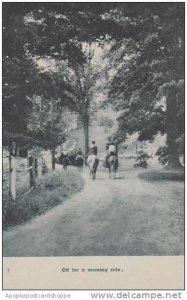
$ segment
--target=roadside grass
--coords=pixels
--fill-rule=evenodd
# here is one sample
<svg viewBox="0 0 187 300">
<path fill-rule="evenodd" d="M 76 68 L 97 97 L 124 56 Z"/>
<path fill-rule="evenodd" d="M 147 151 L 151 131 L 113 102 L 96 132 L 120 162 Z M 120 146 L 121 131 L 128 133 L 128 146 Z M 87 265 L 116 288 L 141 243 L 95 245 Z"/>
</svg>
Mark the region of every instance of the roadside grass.
<svg viewBox="0 0 187 300">
<path fill-rule="evenodd" d="M 153 170 L 144 172 L 139 174 L 138 177 L 145 180 L 150 181 L 168 180 L 175 181 L 184 181 L 185 177 L 184 171 L 183 169 L 179 170 L 171 169 L 173 170 Z"/>
<path fill-rule="evenodd" d="M 51 171 L 43 176 L 42 178 L 38 179 L 36 184 L 36 188 L 31 191 L 31 193 L 26 196 L 17 198 L 15 202 L 9 199 L 9 204 L 7 208 L 3 210 L 3 229 L 7 229 L 8 227 L 20 224 L 25 222 L 29 220 L 38 215 L 44 214 L 47 211 L 55 206 L 60 204 L 70 197 L 74 194 L 82 190 L 84 186 L 84 181 L 80 174 L 75 171 L 71 170 L 66 171 L 60 170 Z"/>
</svg>

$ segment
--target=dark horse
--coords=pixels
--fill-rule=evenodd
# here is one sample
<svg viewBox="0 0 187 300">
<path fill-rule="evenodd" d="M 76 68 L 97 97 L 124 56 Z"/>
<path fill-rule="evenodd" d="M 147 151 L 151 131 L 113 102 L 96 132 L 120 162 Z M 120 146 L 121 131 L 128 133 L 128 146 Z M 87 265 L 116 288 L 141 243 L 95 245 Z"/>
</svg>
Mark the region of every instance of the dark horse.
<svg viewBox="0 0 187 300">
<path fill-rule="evenodd" d="M 116 155 L 111 155 L 107 160 L 109 171 L 109 178 L 111 178 L 111 175 L 114 180 L 116 177 L 116 173 L 118 166 L 118 159 Z"/>
<path fill-rule="evenodd" d="M 76 163 L 78 171 L 81 171 L 79 172 L 83 171 L 84 159 L 82 156 L 77 156 L 76 161 Z"/>
<path fill-rule="evenodd" d="M 70 163 L 69 158 L 65 156 L 64 158 L 63 156 L 63 167 L 66 171 L 67 169 L 67 167 Z"/>
<path fill-rule="evenodd" d="M 92 155 L 88 156 L 87 162 L 90 169 L 90 179 L 91 177 L 94 181 L 96 178 L 96 173 L 99 162 L 99 160 L 95 155 Z"/>
</svg>

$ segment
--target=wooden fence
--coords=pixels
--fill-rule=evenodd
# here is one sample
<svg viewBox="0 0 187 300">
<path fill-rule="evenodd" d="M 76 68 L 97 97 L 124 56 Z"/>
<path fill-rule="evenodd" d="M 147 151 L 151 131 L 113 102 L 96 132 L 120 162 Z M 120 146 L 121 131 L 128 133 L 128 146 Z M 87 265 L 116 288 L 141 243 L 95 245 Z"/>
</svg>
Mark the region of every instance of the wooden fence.
<svg viewBox="0 0 187 300">
<path fill-rule="evenodd" d="M 9 162 L 9 167 L 5 171 L 3 168 L 3 175 L 8 174 L 9 195 L 10 195 L 13 200 L 16 200 L 17 194 L 17 182 L 16 178 L 18 174 L 19 173 L 23 174 L 24 177 L 27 172 L 29 172 L 29 178 L 30 178 L 29 182 L 30 188 L 23 194 L 18 197 L 22 197 L 29 193 L 35 186 L 37 178 L 41 178 L 41 177 L 46 171 L 46 165 L 42 157 L 41 158 L 29 157 L 27 159 L 28 162 L 26 167 L 22 169 L 18 168 L 17 164 L 16 163 L 16 158 L 13 156 L 6 156 L 2 158 L 8 158 Z"/>
</svg>

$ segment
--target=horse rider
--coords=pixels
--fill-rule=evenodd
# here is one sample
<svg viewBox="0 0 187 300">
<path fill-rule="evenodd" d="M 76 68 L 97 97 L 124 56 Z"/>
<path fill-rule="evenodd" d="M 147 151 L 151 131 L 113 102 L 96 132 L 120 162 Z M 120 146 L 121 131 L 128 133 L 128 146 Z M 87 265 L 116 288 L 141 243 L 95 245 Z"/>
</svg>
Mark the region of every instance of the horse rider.
<svg viewBox="0 0 187 300">
<path fill-rule="evenodd" d="M 63 154 L 63 158 L 69 157 L 68 156 L 68 151 L 64 149 L 62 153 Z"/>
<path fill-rule="evenodd" d="M 89 151 L 88 156 L 90 155 L 94 155 L 97 156 L 97 153 L 98 149 L 96 145 L 95 146 L 95 141 L 92 141 L 92 144 Z"/>
<path fill-rule="evenodd" d="M 90 178 L 94 179 L 92 180 L 96 179 L 96 173 L 99 162 L 99 160 L 97 156 L 98 149 L 95 143 L 95 141 L 92 141 L 92 144 L 88 153 L 88 156 L 87 161 L 86 161 L 89 167 L 90 171 Z"/>
<path fill-rule="evenodd" d="M 106 161 L 106 167 L 108 167 L 108 158 L 113 155 L 117 156 L 117 164 L 118 162 L 117 147 L 114 141 L 114 138 L 112 138 L 110 143 L 107 144 L 106 148 L 107 152 Z"/>
<path fill-rule="evenodd" d="M 76 157 L 76 162 L 77 160 L 77 159 L 81 157 L 83 160 L 84 158 L 83 152 L 81 148 L 79 148 L 78 151 L 78 155 Z"/>
<path fill-rule="evenodd" d="M 83 153 L 81 148 L 79 148 L 78 151 L 78 155 L 82 155 L 83 157 Z"/>
<path fill-rule="evenodd" d="M 61 163 L 64 165 L 62 166 L 66 166 L 70 164 L 69 158 L 68 155 L 68 150 L 64 149 L 62 152 L 61 159 Z"/>
<path fill-rule="evenodd" d="M 88 155 L 87 161 L 88 159 L 88 161 L 93 158 L 93 155 L 96 159 L 97 157 L 97 155 L 98 149 L 95 143 L 95 141 L 92 141 L 92 144 L 89 150 Z"/>
</svg>

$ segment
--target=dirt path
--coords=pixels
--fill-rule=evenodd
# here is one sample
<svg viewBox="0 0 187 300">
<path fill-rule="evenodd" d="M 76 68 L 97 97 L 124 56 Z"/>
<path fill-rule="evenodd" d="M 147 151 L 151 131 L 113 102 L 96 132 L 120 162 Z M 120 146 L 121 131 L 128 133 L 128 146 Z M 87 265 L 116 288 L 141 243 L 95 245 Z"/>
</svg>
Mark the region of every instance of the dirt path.
<svg viewBox="0 0 187 300">
<path fill-rule="evenodd" d="M 116 180 L 109 180 L 107 172 L 103 172 L 101 167 L 97 175 L 97 181 L 89 181 L 87 169 L 83 174 L 86 182 L 84 190 L 59 206 L 54 208 L 44 215 L 37 217 L 32 221 L 4 233 L 4 243 L 3 241 L 4 256 L 93 256 L 142 255 L 183 255 L 184 206 L 183 183 L 166 181 L 160 182 L 148 182 L 137 177 L 137 171 L 125 169 L 118 172 Z"/>
</svg>

